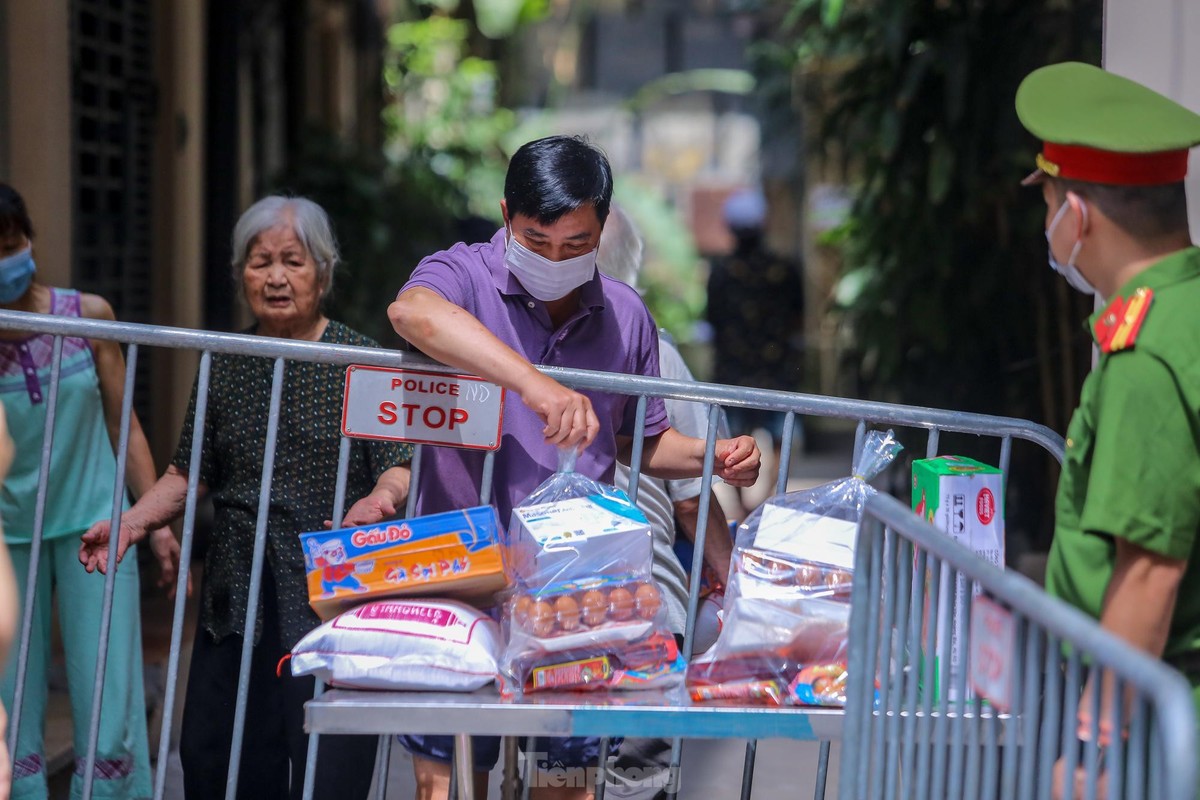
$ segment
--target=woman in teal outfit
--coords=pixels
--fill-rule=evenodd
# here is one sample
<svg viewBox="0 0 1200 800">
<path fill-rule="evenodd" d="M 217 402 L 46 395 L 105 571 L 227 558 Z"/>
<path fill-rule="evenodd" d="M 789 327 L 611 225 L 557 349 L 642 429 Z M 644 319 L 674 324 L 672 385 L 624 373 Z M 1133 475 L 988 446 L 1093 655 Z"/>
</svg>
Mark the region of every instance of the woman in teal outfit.
<svg viewBox="0 0 1200 800">
<path fill-rule="evenodd" d="M 12 798 L 47 798 L 43 733 L 50 652 L 51 590 L 55 592 L 66 659 L 76 761 L 72 782 L 72 798 L 82 790 L 105 577 L 80 570 L 77 557 L 79 536 L 97 518 L 111 514 L 125 369 L 121 346 L 111 341 L 64 338 L 53 442 L 29 659 L 13 771 Z M 152 795 L 143 689 L 138 573 L 133 561 L 117 574 L 93 791 L 96 798 L 143 798 Z M 53 337 L 0 330 L 0 396 L 17 450 L 12 468 L 0 491 L 0 513 L 24 603 L 51 369 Z M 36 279 L 34 229 L 20 194 L 0 183 L 0 308 L 65 316 L 113 320 L 110 304 L 96 295 L 46 286 Z M 127 486 L 138 496 L 154 484 L 156 472 L 144 433 L 134 415 L 129 432 Z M 164 579 L 173 581 L 179 548 L 169 528 L 160 528 L 149 542 L 164 571 Z M 13 647 L 5 667 L 0 695 L 11 716 L 18 647 Z"/>
</svg>

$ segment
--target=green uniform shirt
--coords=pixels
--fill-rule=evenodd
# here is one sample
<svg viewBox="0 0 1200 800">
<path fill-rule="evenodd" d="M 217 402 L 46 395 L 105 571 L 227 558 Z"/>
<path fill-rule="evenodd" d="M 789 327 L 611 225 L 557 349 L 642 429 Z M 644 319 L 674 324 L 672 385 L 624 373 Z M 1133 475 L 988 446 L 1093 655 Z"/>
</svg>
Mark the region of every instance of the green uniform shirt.
<svg viewBox="0 0 1200 800">
<path fill-rule="evenodd" d="M 1193 247 L 1170 255 L 1141 273 L 1117 293 L 1126 300 L 1141 286 L 1153 290 L 1153 301 L 1132 346 L 1103 356 L 1083 385 L 1080 404 L 1070 423 L 1056 506 L 1056 529 L 1047 567 L 1047 591 L 1098 618 L 1115 561 L 1115 536 L 1170 558 L 1190 561 L 1180 588 L 1164 658 L 1200 651 L 1200 558 L 1195 558 L 1200 531 L 1200 249 Z M 1100 311 L 1088 323 L 1091 330 L 1107 311 Z"/>
</svg>

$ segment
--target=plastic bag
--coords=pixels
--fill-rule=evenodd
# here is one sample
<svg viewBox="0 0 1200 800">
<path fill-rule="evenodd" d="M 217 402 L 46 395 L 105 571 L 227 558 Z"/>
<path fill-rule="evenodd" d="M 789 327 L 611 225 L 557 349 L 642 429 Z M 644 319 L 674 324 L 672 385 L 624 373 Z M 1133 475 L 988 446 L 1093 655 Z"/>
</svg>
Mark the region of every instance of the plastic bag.
<svg viewBox="0 0 1200 800">
<path fill-rule="evenodd" d="M 733 699 L 780 704 L 844 705 L 846 649 L 857 528 L 865 501 L 875 490 L 866 482 L 880 473 L 902 449 L 891 434 L 873 431 L 867 435 L 853 467 L 853 476 L 809 489 L 771 497 L 738 528 L 719 637 L 713 647 L 689 665 L 687 680 L 694 700 Z"/>
<path fill-rule="evenodd" d="M 652 555 L 652 535 L 648 520 L 623 492 L 610 485 L 600 483 L 574 471 L 576 450 L 559 450 L 559 470 L 512 510 L 506 545 L 506 566 L 510 579 L 517 587 L 534 588 L 588 579 L 598 575 L 635 577 L 649 574 Z"/>
<path fill-rule="evenodd" d="M 514 587 L 504 597 L 500 608 L 506 645 L 501 667 L 501 687 L 506 694 L 553 690 L 630 689 L 679 685 L 685 666 L 669 627 L 665 605 L 651 574 L 652 544 L 649 522 L 623 492 L 573 472 L 575 451 L 560 451 L 560 468 L 512 512 L 506 561 Z"/>
<path fill-rule="evenodd" d="M 497 623 L 481 611 L 456 601 L 427 599 L 370 601 L 329 620 L 306 635 L 293 649 L 290 666 L 294 675 L 315 675 L 331 685 L 358 689 L 470 691 L 491 683 L 496 677 L 501 649 L 501 636 Z"/>
<path fill-rule="evenodd" d="M 512 591 L 502 606 L 502 624 L 507 644 L 501 667 L 502 690 L 507 694 L 553 690 L 586 690 L 604 688 L 645 688 L 678 685 L 686 668 L 670 631 L 659 588 L 646 575 L 639 578 L 605 576 L 538 589 Z"/>
</svg>

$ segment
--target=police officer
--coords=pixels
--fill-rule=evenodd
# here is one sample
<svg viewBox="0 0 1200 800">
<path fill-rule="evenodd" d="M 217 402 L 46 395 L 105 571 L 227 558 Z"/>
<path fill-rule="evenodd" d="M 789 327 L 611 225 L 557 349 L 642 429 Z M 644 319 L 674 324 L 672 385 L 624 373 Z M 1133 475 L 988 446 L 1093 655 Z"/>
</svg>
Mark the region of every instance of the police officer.
<svg viewBox="0 0 1200 800">
<path fill-rule="evenodd" d="M 1047 569 L 1047 590 L 1099 619 L 1103 627 L 1141 649 L 1176 666 L 1188 676 L 1200 701 L 1200 389 L 1200 252 L 1190 240 L 1184 183 L 1190 148 L 1200 143 L 1200 115 L 1134 82 L 1086 64 L 1068 62 L 1039 69 L 1024 79 L 1015 98 L 1021 124 L 1045 142 L 1034 173 L 1023 182 L 1042 186 L 1050 265 L 1079 291 L 1100 296 L 1104 307 L 1087 321 L 1100 358 L 1087 380 L 1067 433 L 1066 451 L 1056 504 L 1056 528 Z M 1099 724 L 1101 747 L 1111 738 L 1109 690 Z M 1081 739 L 1090 731 L 1089 704 L 1081 703 Z"/>
</svg>

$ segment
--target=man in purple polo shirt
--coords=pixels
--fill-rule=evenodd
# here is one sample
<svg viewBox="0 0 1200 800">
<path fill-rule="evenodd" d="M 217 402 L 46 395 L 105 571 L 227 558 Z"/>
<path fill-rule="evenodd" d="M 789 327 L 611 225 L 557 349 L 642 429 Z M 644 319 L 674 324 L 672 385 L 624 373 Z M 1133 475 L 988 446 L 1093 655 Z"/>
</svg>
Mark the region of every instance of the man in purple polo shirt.
<svg viewBox="0 0 1200 800">
<path fill-rule="evenodd" d="M 636 398 L 602 392 L 570 390 L 535 369 L 534 363 L 659 377 L 657 328 L 635 290 L 596 271 L 596 250 L 611 200 L 612 173 L 604 154 L 580 138 L 557 136 L 526 143 L 510 160 L 501 208 L 506 226 L 487 243 L 457 246 L 423 259 L 387 313 L 399 335 L 432 358 L 504 386 L 514 397 L 505 406 L 502 444 L 496 456 L 492 498 L 505 522 L 513 507 L 556 470 L 558 447 L 583 447 L 576 470 L 595 479 L 612 482 L 616 460 L 628 461 L 636 419 Z M 441 448 L 423 456 L 416 498 L 417 512 L 423 515 L 476 504 L 483 459 L 479 453 Z M 703 470 L 704 440 L 683 436 L 670 427 L 661 399 L 647 402 L 642 468 L 646 474 L 668 479 L 699 476 Z M 445 797 L 448 792 L 450 737 L 403 737 L 413 756 L 420 797 Z M 758 474 L 759 453 L 751 437 L 717 441 L 715 473 L 733 486 L 752 486 Z M 563 739 L 537 742 L 535 750 L 549 754 L 548 761 L 567 767 L 594 766 L 599 751 L 595 740 Z M 475 737 L 477 796 L 486 791 L 486 774 L 498 758 L 498 740 Z M 542 787 L 537 796 L 585 796 L 587 788 Z"/>
</svg>

